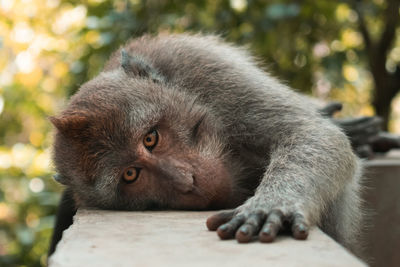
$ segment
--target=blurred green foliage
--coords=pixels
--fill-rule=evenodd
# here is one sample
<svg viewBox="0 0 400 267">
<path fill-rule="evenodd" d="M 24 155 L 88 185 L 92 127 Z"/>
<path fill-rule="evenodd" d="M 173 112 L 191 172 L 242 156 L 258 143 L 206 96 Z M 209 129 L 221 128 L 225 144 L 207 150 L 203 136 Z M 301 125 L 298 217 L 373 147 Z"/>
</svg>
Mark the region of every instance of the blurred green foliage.
<svg viewBox="0 0 400 267">
<path fill-rule="evenodd" d="M 45 0 L 0 0 L 0 257 L 0 266 L 43 266 L 46 262 L 46 252 L 53 224 L 56 205 L 61 187 L 51 179 L 52 169 L 50 161 L 51 153 L 49 149 L 52 140 L 51 127 L 46 117 L 57 113 L 65 104 L 65 99 L 76 91 L 80 85 L 98 73 L 111 52 L 131 38 L 146 33 L 154 34 L 161 31 L 180 32 L 188 31 L 220 34 L 224 38 L 235 43 L 248 46 L 259 59 L 264 67 L 294 88 L 310 93 L 323 100 L 333 98 L 346 103 L 345 114 L 360 115 L 373 115 L 373 110 L 370 103 L 372 85 L 371 76 L 366 65 L 364 45 L 357 26 L 358 15 L 343 1 L 235 0 L 199 0 L 195 1 L 141 0 L 121 1 L 97 0 L 75 1 Z M 367 17 L 372 34 L 379 34 L 382 27 L 380 13 L 385 6 L 384 0 L 368 1 Z M 394 48 L 390 55 L 393 64 L 400 62 L 400 49 Z M 394 123 L 391 128 L 399 130 Z"/>
</svg>

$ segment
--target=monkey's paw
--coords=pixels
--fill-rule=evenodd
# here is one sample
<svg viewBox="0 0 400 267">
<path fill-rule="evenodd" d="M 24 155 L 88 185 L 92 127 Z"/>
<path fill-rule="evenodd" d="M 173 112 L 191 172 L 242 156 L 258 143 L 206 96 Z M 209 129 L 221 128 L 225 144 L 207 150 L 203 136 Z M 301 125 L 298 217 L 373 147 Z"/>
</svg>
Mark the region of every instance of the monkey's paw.
<svg viewBox="0 0 400 267">
<path fill-rule="evenodd" d="M 234 236 L 239 243 L 249 243 L 257 234 L 260 242 L 272 242 L 280 231 L 290 231 L 295 239 L 303 240 L 307 238 L 309 231 L 309 227 L 304 216 L 301 213 L 293 212 L 286 215 L 279 209 L 273 209 L 267 212 L 263 210 L 258 210 L 251 212 L 244 212 L 237 209 L 236 210 L 222 211 L 208 218 L 206 223 L 209 230 L 213 231 L 217 231 L 218 236 L 222 239 L 232 239 Z"/>
</svg>

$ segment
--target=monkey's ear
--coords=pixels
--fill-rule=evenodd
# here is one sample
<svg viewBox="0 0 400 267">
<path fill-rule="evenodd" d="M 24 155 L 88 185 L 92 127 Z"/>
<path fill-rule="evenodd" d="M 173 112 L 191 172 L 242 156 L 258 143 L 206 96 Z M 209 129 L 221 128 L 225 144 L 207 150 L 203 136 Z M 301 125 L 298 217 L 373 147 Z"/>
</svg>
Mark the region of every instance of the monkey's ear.
<svg viewBox="0 0 400 267">
<path fill-rule="evenodd" d="M 143 58 L 139 56 L 135 55 L 133 56 L 129 55 L 127 51 L 123 48 L 121 51 L 121 66 L 126 74 L 130 76 L 134 76 L 145 77 L 151 78 L 154 82 L 164 82 L 165 78 L 161 75 L 159 73 L 152 65 Z"/>
<path fill-rule="evenodd" d="M 89 126 L 89 119 L 88 117 L 81 114 L 71 114 L 69 115 L 62 115 L 58 117 L 49 117 L 49 119 L 53 125 L 57 128 L 59 132 L 66 136 L 71 137 L 77 137 L 81 136 L 83 131 Z"/>
<path fill-rule="evenodd" d="M 67 179 L 63 176 L 57 173 L 53 176 L 53 177 L 55 181 L 56 181 L 61 184 L 66 185 L 67 185 Z"/>
</svg>

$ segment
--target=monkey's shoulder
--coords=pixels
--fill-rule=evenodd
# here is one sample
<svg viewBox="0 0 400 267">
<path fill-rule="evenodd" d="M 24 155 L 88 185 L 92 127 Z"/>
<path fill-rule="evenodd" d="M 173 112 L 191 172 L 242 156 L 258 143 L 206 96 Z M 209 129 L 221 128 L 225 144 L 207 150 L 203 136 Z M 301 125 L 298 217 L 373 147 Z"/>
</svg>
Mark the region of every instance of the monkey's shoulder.
<svg viewBox="0 0 400 267">
<path fill-rule="evenodd" d="M 132 55 L 138 55 L 146 60 L 157 69 L 170 79 L 181 79 L 187 77 L 193 78 L 207 76 L 208 79 L 228 72 L 232 74 L 232 72 L 239 69 L 243 70 L 256 67 L 253 57 L 244 49 L 222 41 L 218 36 L 212 35 L 190 34 L 162 34 L 155 36 L 145 35 L 141 37 L 133 39 L 114 53 L 104 67 L 104 71 L 112 70 L 120 66 L 120 56 L 122 48 Z"/>
</svg>

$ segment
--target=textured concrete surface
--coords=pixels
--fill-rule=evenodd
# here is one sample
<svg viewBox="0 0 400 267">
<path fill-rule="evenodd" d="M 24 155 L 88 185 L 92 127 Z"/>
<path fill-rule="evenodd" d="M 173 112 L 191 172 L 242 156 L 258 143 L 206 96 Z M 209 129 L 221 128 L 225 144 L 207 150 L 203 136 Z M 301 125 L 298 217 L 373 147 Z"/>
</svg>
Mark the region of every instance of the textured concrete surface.
<svg viewBox="0 0 400 267">
<path fill-rule="evenodd" d="M 367 162 L 364 196 L 366 203 L 366 211 L 368 218 L 367 222 L 368 224 L 365 234 L 365 248 L 367 259 L 372 267 L 395 267 L 400 266 L 400 172 L 400 150 L 394 150 L 389 153 L 383 158 L 377 158 Z"/>
<path fill-rule="evenodd" d="M 195 212 L 173 211 L 151 212 L 128 212 L 85 210 L 79 210 L 74 219 L 74 224 L 65 231 L 55 253 L 49 260 L 49 267 L 76 266 L 95 267 L 110 266 L 216 266 L 222 267 L 251 266 L 366 266 L 317 228 L 313 228 L 307 241 L 297 241 L 288 236 L 281 236 L 272 244 L 263 244 L 256 241 L 246 244 L 239 244 L 234 240 L 220 241 L 215 232 L 208 231 L 205 225 L 206 218 L 215 212 Z"/>
</svg>

